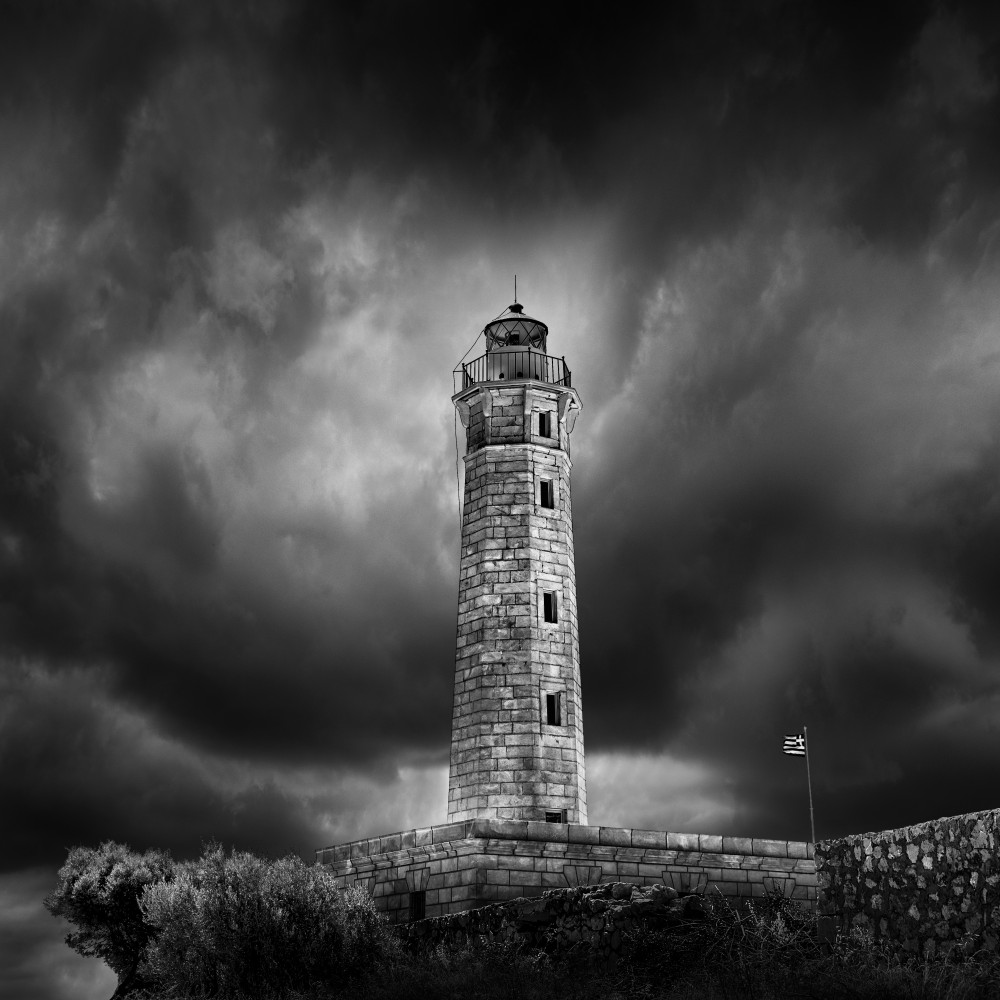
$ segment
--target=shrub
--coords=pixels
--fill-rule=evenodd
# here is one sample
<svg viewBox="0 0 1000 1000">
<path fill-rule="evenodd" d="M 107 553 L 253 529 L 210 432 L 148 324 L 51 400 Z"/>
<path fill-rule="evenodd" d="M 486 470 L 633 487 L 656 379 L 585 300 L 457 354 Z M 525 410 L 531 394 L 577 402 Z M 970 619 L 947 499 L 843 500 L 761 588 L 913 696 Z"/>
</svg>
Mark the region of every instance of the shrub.
<svg viewBox="0 0 1000 1000">
<path fill-rule="evenodd" d="M 149 947 L 148 966 L 159 985 L 185 994 L 229 998 L 283 995 L 316 982 L 333 982 L 351 973 L 361 964 L 374 962 L 388 948 L 388 933 L 369 896 L 355 889 L 343 894 L 336 887 L 333 873 L 319 865 L 308 866 L 292 855 L 272 863 L 243 852 L 226 853 L 215 843 L 196 861 L 179 865 L 172 881 L 149 886 L 140 903 L 147 922 L 160 931 Z"/>
<path fill-rule="evenodd" d="M 156 933 L 143 919 L 138 898 L 150 885 L 162 884 L 171 877 L 174 865 L 168 853 L 160 851 L 132 852 L 128 846 L 108 841 L 95 848 L 73 847 L 58 874 L 59 884 L 43 903 L 54 916 L 66 918 L 78 928 L 67 936 L 66 943 L 82 955 L 100 957 L 117 974 L 119 981 L 115 996 L 121 996 L 142 984 L 145 974 L 143 959 L 147 946 Z"/>
</svg>

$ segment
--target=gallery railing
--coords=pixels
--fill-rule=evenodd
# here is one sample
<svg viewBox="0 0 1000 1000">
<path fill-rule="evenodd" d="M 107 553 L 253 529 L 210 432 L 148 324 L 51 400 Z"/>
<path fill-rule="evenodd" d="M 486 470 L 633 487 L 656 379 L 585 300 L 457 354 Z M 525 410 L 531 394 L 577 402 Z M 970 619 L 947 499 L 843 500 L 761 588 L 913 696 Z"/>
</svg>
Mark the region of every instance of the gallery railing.
<svg viewBox="0 0 1000 1000">
<path fill-rule="evenodd" d="M 514 350 L 501 348 L 461 365 L 454 373 L 463 390 L 477 383 L 529 379 L 571 388 L 571 373 L 563 358 L 557 358 L 532 349 Z"/>
</svg>

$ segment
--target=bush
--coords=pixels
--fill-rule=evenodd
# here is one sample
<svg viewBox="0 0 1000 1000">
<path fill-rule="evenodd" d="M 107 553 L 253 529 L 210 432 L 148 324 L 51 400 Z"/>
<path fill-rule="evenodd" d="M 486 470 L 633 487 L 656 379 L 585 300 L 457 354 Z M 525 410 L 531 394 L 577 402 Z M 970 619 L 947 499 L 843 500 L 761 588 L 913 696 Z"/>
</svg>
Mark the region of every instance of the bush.
<svg viewBox="0 0 1000 1000">
<path fill-rule="evenodd" d="M 389 935 L 369 896 L 355 889 L 341 894 L 329 869 L 316 865 L 308 866 L 293 855 L 272 863 L 239 851 L 227 855 L 218 844 L 210 845 L 198 861 L 178 865 L 173 880 L 149 886 L 140 901 L 146 921 L 160 932 L 150 943 L 147 964 L 158 985 L 187 995 L 229 998 L 284 995 L 317 982 L 335 982 L 382 957 L 389 946 Z"/>
<path fill-rule="evenodd" d="M 121 996 L 142 984 L 146 974 L 143 962 L 145 951 L 155 932 L 143 919 L 138 899 L 145 889 L 170 879 L 174 863 L 166 852 L 152 850 L 138 855 L 127 846 L 108 841 L 96 848 L 73 847 L 58 874 L 59 884 L 43 903 L 54 916 L 66 918 L 78 928 L 67 936 L 66 943 L 82 955 L 100 957 L 118 975 L 119 981 L 115 996 Z"/>
</svg>

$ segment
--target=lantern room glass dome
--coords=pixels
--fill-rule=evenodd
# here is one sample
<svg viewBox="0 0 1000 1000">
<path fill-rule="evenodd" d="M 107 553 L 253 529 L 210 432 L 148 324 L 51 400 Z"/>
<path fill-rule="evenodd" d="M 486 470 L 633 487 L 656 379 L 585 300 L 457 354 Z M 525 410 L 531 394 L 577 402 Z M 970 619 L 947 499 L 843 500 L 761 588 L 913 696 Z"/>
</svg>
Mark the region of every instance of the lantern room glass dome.
<svg viewBox="0 0 1000 1000">
<path fill-rule="evenodd" d="M 487 352 L 512 348 L 521 350 L 532 349 L 545 353 L 548 331 L 546 324 L 523 313 L 523 307 L 516 302 L 505 310 L 501 316 L 487 324 L 484 329 Z"/>
</svg>

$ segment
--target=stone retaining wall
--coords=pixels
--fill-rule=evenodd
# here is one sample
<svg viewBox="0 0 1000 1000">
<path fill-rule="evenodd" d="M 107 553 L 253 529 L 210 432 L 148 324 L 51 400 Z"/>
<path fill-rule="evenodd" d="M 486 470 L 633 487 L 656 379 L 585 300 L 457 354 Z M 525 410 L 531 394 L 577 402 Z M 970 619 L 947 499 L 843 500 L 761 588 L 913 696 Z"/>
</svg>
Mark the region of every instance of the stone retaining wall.
<svg viewBox="0 0 1000 1000">
<path fill-rule="evenodd" d="M 349 843 L 317 851 L 317 860 L 332 867 L 342 888 L 360 884 L 371 892 L 378 907 L 395 923 L 411 920 L 415 895 L 420 893 L 424 916 L 432 917 L 519 897 L 539 896 L 549 889 L 627 881 L 640 886 L 663 884 L 683 893 L 703 893 L 713 888 L 733 898 L 762 897 L 769 888 L 796 899 L 814 899 L 816 879 L 811 847 L 807 843 L 540 822 L 478 819 Z"/>
<path fill-rule="evenodd" d="M 992 810 L 931 821 L 899 829 L 855 835 L 823 841 L 815 846 L 821 912 L 828 926 L 846 931 L 857 929 L 897 942 L 904 950 L 930 957 L 959 945 L 968 952 L 984 949 L 996 953 L 1000 939 L 1000 810 Z"/>
</svg>

